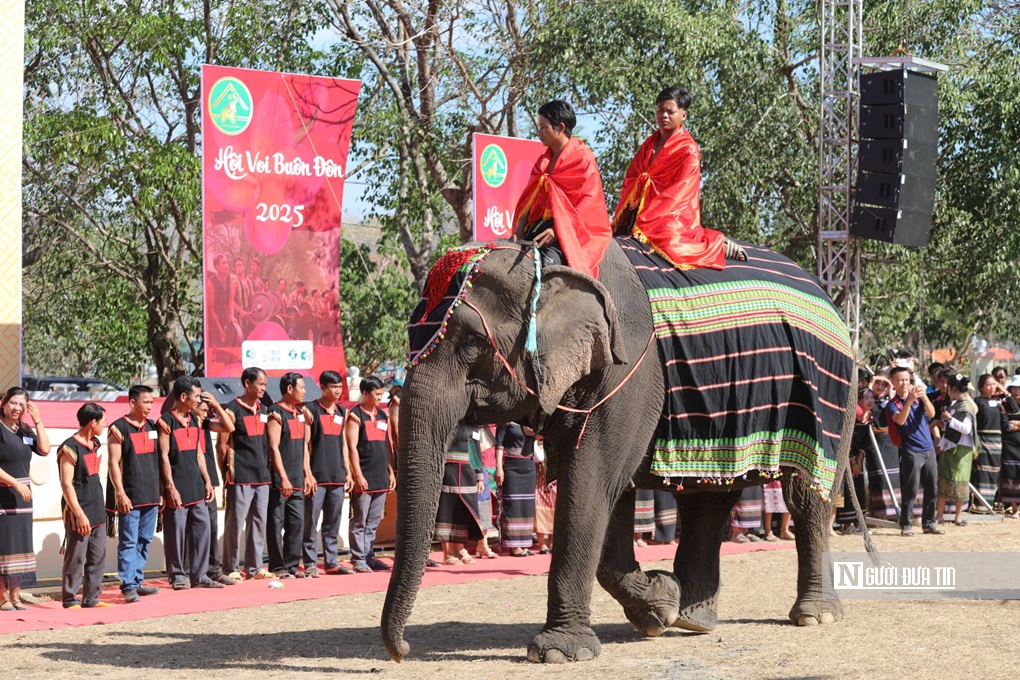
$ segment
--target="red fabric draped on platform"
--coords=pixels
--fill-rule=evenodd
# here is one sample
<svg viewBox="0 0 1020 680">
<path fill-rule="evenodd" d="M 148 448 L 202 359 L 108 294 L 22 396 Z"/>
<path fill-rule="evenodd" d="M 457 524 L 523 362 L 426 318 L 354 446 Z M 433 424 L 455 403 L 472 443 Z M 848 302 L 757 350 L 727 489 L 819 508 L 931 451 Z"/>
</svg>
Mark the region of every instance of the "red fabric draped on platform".
<svg viewBox="0 0 1020 680">
<path fill-rule="evenodd" d="M 557 239 L 569 266 L 597 278 L 598 268 L 612 235 L 599 171 L 593 152 L 580 140 L 572 137 L 564 147 L 551 173 L 547 172 L 552 154 L 550 148 L 537 160 L 528 183 L 517 204 L 514 219 L 515 228 L 524 217 L 526 227 L 541 219 L 552 219 Z"/>
<path fill-rule="evenodd" d="M 623 184 L 620 201 L 613 218 L 614 229 L 624 213 L 637 211 L 632 231 L 633 236 L 648 243 L 659 253 L 680 269 L 699 268 L 725 269 L 724 235 L 714 230 L 702 228 L 700 217 L 700 149 L 686 128 L 681 129 L 668 139 L 658 154 L 653 155 L 659 132 L 653 133 L 642 145 L 628 168 Z"/>
</svg>

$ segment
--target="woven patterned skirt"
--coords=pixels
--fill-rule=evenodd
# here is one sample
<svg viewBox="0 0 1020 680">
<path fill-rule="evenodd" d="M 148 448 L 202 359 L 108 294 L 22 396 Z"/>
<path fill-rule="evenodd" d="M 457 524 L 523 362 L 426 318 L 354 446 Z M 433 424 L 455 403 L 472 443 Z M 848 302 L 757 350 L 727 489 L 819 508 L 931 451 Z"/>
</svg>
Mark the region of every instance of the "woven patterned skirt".
<svg viewBox="0 0 1020 680">
<path fill-rule="evenodd" d="M 760 529 L 762 525 L 763 500 L 764 494 L 762 486 L 752 486 L 743 488 L 739 501 L 735 504 L 733 512 L 733 526 L 742 529 Z"/>
<path fill-rule="evenodd" d="M 999 492 L 1001 502 L 1006 505 L 1020 504 L 1020 432 L 1007 432 L 1002 439 L 1001 466 L 999 476 Z"/>
<path fill-rule="evenodd" d="M 529 456 L 519 456 L 505 455 L 503 464 L 504 480 L 500 493 L 501 511 L 501 535 L 502 545 L 509 548 L 528 548 L 533 544 L 534 536 L 536 508 L 536 468 L 534 458 Z"/>
<path fill-rule="evenodd" d="M 677 537 L 677 501 L 672 492 L 655 489 L 654 494 L 654 504 L 655 530 L 652 537 L 654 541 L 661 543 L 670 543 Z"/>
<path fill-rule="evenodd" d="M 546 464 L 536 466 L 535 527 L 535 533 L 552 535 L 554 527 L 554 518 L 557 490 L 557 485 L 556 481 L 546 484 Z"/>
<path fill-rule="evenodd" d="M 434 536 L 436 541 L 460 543 L 483 538 L 484 534 L 479 514 L 476 473 L 469 463 L 467 452 L 449 452 L 447 456 Z"/>
<path fill-rule="evenodd" d="M 31 501 L 25 501 L 9 487 L 2 487 L 0 491 L 0 587 L 13 588 L 30 587 L 36 584 L 36 557 L 33 540 L 33 510 Z M 30 484 L 30 480 L 26 478 L 18 481 L 25 484 Z"/>
<path fill-rule="evenodd" d="M 635 500 L 634 529 L 635 534 L 639 534 L 652 533 L 655 529 L 655 504 L 654 491 L 649 489 L 637 489 Z"/>
<path fill-rule="evenodd" d="M 970 481 L 975 487 L 983 498 L 991 505 L 995 502 L 999 484 L 999 476 L 1001 464 L 1002 444 L 1001 430 L 978 430 L 978 436 L 980 443 L 978 456 L 974 462 L 972 468 Z M 976 505 L 984 505 L 977 501 Z"/>
</svg>

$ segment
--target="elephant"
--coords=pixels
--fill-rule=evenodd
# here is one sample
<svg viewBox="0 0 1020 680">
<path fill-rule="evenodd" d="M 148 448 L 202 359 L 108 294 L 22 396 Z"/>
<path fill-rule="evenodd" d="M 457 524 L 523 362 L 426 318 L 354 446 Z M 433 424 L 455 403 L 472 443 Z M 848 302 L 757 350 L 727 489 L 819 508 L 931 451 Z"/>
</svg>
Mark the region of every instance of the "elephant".
<svg viewBox="0 0 1020 680">
<path fill-rule="evenodd" d="M 392 658 L 399 663 L 411 650 L 403 635 L 423 576 L 439 501 L 445 451 L 460 421 L 475 426 L 524 421 L 544 436 L 547 451 L 558 451 L 558 493 L 545 625 L 527 648 L 527 659 L 536 662 L 584 661 L 599 655 L 602 646 L 590 626 L 590 603 L 595 580 L 622 605 L 627 618 L 638 630 L 655 637 L 672 627 L 705 633 L 717 625 L 721 541 L 741 488 L 781 476 L 785 499 L 795 522 L 799 585 L 789 619 L 799 626 L 832 623 L 842 618 L 840 602 L 822 591 L 822 559 L 828 545 L 829 502 L 824 489 L 791 466 L 721 479 L 699 478 L 664 479 L 676 494 L 681 528 L 673 571 L 643 571 L 635 558 L 632 540 L 635 488 L 662 488 L 664 477 L 652 474 L 654 441 L 667 402 L 664 352 L 654 344 L 656 325 L 647 290 L 626 250 L 642 244 L 618 236 L 608 246 L 596 279 L 562 265 L 539 266 L 540 256 L 526 244 L 504 241 L 486 244 L 483 260 L 442 257 L 431 272 L 419 308 L 430 321 L 427 346 L 419 346 L 405 377 L 399 426 L 397 530 L 395 558 L 381 619 L 382 639 Z M 843 356 L 828 369 L 840 398 L 833 404 L 831 441 L 837 480 L 845 467 L 854 420 L 853 359 Z M 468 273 L 459 297 L 450 298 L 439 271 Z M 830 323 L 824 331 L 842 347 L 850 347 L 849 332 Z M 817 280 L 786 259 L 788 275 L 817 288 Z M 840 318 L 819 286 L 818 292 L 836 321 Z M 441 322 L 435 306 L 449 305 Z M 733 397 L 733 387 L 713 386 Z M 746 245 L 752 254 L 772 252 Z M 412 315 L 412 352 L 417 340 Z M 474 243 L 461 253 L 483 248 Z"/>
</svg>

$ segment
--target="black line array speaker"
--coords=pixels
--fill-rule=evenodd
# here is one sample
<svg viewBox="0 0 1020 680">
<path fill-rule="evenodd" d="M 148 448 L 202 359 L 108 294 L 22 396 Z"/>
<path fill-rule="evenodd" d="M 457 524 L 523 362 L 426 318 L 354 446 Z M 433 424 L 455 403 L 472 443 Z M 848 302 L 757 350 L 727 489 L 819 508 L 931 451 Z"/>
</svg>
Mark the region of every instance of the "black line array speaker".
<svg viewBox="0 0 1020 680">
<path fill-rule="evenodd" d="M 911 246 L 924 246 L 928 243 L 934 204 L 936 158 L 938 138 L 938 115 L 937 82 L 936 77 L 904 69 L 862 74 L 860 81 L 858 168 L 855 187 L 855 200 L 850 229 L 851 235 Z"/>
</svg>

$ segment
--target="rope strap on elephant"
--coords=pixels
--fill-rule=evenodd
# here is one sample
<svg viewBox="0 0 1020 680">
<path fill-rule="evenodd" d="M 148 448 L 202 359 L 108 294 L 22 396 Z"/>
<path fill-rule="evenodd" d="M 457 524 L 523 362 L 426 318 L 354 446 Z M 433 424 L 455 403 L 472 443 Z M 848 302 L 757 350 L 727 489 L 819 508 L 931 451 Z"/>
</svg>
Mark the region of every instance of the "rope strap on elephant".
<svg viewBox="0 0 1020 680">
<path fill-rule="evenodd" d="M 815 279 L 785 257 L 767 249 L 745 245 L 748 262 L 728 263 L 725 270 L 701 269 L 677 270 L 639 240 L 620 237 L 620 243 L 646 289 L 665 374 L 666 396 L 662 417 L 654 437 L 653 475 L 726 484 L 753 471 L 772 476 L 782 467 L 794 468 L 815 488 L 827 495 L 834 481 L 839 441 L 853 366 L 850 338 L 844 323 Z"/>
</svg>

